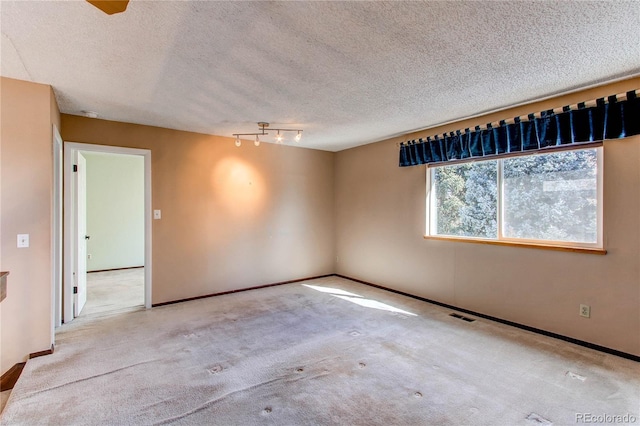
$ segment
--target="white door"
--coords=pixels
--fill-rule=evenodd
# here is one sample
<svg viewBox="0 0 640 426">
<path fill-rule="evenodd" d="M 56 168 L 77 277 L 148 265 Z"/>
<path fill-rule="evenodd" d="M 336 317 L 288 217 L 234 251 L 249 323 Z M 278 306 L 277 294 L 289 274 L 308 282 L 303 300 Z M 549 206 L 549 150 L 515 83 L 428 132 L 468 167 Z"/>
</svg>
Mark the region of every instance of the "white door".
<svg viewBox="0 0 640 426">
<path fill-rule="evenodd" d="M 76 232 L 75 239 L 77 248 L 75 262 L 76 266 L 75 271 L 74 308 L 74 316 L 77 317 L 80 313 L 86 302 L 87 298 L 86 282 L 87 240 L 89 238 L 86 234 L 86 159 L 81 153 L 76 151 L 77 158 L 74 164 L 77 164 L 77 172 L 74 172 L 75 200 L 77 204 L 75 209 L 76 215 Z"/>
</svg>

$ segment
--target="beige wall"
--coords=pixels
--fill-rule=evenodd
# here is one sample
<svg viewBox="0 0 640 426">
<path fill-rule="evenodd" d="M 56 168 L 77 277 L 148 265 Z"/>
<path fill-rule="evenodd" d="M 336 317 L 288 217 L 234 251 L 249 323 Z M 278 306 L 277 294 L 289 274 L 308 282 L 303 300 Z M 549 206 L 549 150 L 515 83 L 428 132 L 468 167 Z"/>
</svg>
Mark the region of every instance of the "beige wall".
<svg viewBox="0 0 640 426">
<path fill-rule="evenodd" d="M 52 123 L 59 124 L 59 112 L 50 86 L 9 79 L 1 77 L 0 84 L 1 106 L 0 136 L 1 142 L 1 189 L 0 220 L 1 246 L 0 269 L 10 271 L 7 297 L 2 303 L 0 334 L 0 368 L 3 373 L 16 363 L 24 361 L 30 353 L 49 349 L 51 342 L 51 320 L 52 292 L 51 279 L 52 177 L 53 173 L 52 140 Z M 16 236 L 20 233 L 30 233 L 30 247 L 18 249 L 16 245 Z"/>
<path fill-rule="evenodd" d="M 607 141 L 604 146 L 604 224 L 606 256 L 422 239 L 425 229 L 425 166 L 399 168 L 397 142 L 415 137 L 426 136 L 617 93 L 640 87 L 640 78 L 608 86 L 408 136 L 339 152 L 336 156 L 335 171 L 336 237 L 337 273 L 467 309 L 633 354 L 640 354 L 640 136 L 623 140 Z M 591 319 L 585 319 L 577 315 L 580 303 L 591 305 Z"/>
<path fill-rule="evenodd" d="M 152 209 L 162 209 L 162 219 L 153 221 L 153 304 L 283 281 L 334 273 L 335 248 L 333 231 L 333 153 L 265 143 L 258 147 L 247 141 L 240 148 L 234 146 L 234 139 L 67 115 L 62 114 L 62 136 L 65 141 L 150 149 L 152 153 Z"/>
</svg>

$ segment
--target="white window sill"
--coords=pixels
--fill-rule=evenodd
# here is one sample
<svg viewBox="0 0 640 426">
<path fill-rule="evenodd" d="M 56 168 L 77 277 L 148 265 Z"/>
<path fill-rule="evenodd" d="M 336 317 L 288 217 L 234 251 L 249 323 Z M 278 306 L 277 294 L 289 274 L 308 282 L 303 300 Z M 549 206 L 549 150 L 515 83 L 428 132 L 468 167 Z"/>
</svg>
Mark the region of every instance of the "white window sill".
<svg viewBox="0 0 640 426">
<path fill-rule="evenodd" d="M 496 245 L 515 247 L 520 247 L 540 249 L 546 250 L 563 251 L 589 254 L 604 255 L 608 252 L 604 249 L 570 246 L 552 245 L 538 244 L 538 243 L 506 241 L 481 239 L 450 236 L 441 236 L 425 235 L 424 239 L 461 242 L 481 244 Z"/>
</svg>

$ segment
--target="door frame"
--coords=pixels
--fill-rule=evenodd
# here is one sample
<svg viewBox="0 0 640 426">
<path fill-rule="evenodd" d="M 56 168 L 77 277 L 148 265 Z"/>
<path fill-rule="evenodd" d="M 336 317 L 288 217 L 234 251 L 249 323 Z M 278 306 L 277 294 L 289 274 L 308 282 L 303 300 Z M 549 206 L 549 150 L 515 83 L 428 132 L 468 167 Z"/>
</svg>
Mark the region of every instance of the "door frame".
<svg viewBox="0 0 640 426">
<path fill-rule="evenodd" d="M 67 323 L 73 320 L 73 274 L 74 270 L 73 257 L 76 250 L 76 243 L 73 238 L 75 226 L 74 213 L 75 194 L 72 189 L 73 179 L 72 173 L 73 159 L 76 152 L 93 152 L 142 156 L 144 160 L 144 233 L 145 237 L 144 252 L 145 269 L 144 290 L 144 305 L 147 309 L 151 308 L 152 302 L 152 225 L 151 180 L 151 150 L 71 142 L 64 141 L 64 208 L 63 212 L 64 220 L 64 258 L 64 270 L 62 286 L 58 286 L 56 290 L 61 295 L 63 316 L 63 321 Z"/>
<path fill-rule="evenodd" d="M 63 211 L 62 205 L 63 199 L 63 142 L 57 126 L 53 123 L 52 127 L 53 135 L 53 168 L 54 172 L 53 181 L 53 201 L 52 208 L 53 212 L 52 223 L 52 298 L 54 305 L 52 312 L 52 321 L 54 328 L 60 326 L 62 322 L 62 292 L 57 290 L 62 288 L 63 266 L 62 258 L 63 252 L 63 221 L 62 217 Z M 55 332 L 52 329 L 51 342 L 54 343 Z"/>
</svg>

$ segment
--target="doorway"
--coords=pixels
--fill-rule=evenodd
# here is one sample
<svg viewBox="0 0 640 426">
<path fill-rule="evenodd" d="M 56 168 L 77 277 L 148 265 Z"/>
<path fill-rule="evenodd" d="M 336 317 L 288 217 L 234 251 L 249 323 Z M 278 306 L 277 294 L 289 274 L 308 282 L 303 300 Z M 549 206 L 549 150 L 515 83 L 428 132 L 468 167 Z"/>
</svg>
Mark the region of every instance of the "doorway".
<svg viewBox="0 0 640 426">
<path fill-rule="evenodd" d="M 86 302 L 78 316 L 120 312 L 142 307 L 144 303 L 144 157 L 137 155 L 79 151 L 86 161 L 86 176 L 82 176 L 86 182 L 86 226 L 85 241 L 78 240 L 86 247 Z"/>
<path fill-rule="evenodd" d="M 89 311 L 108 310 L 111 303 L 117 304 L 130 297 L 138 290 L 142 293 L 145 308 L 151 308 L 151 152 L 148 150 L 64 142 L 64 221 L 65 225 L 64 240 L 64 271 L 63 284 L 57 289 L 62 295 L 63 304 L 62 309 L 64 323 L 70 322 L 81 313 L 89 295 Z M 88 244 L 92 236 L 86 229 L 87 212 L 82 210 L 86 209 L 87 192 L 87 172 L 92 162 L 117 158 L 142 162 L 143 176 L 143 184 L 142 195 L 144 199 L 142 226 L 138 231 L 140 235 L 134 238 L 119 249 L 112 247 L 119 242 L 98 235 L 105 230 L 96 231 L 96 236 L 100 241 L 87 251 Z M 108 299 L 112 292 L 98 286 L 116 283 L 112 290 L 122 290 L 120 299 Z M 108 298 L 92 304 L 91 294 L 99 298 L 101 294 Z M 138 245 L 143 248 L 142 252 L 132 253 L 129 247 Z M 143 281 L 142 288 L 133 288 L 134 281 Z M 93 214 L 99 216 L 109 213 L 99 210 Z M 87 271 L 92 275 L 87 284 Z M 96 253 L 101 262 L 94 262 Z"/>
</svg>

